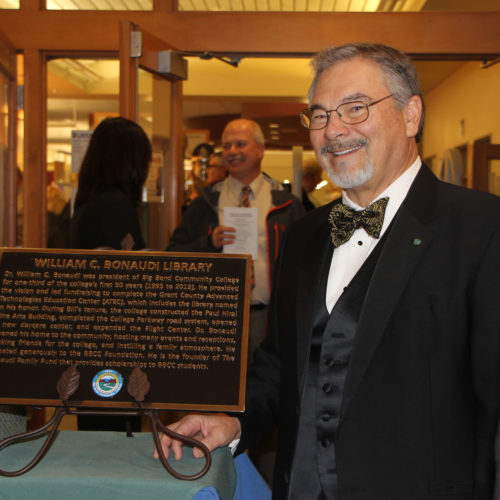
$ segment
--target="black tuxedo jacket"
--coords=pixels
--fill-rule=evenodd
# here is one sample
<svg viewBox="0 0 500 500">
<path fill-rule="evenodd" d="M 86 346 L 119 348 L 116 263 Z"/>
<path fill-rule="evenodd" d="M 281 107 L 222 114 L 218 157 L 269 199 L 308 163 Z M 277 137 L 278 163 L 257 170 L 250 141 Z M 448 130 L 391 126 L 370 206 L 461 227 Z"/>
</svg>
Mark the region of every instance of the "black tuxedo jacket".
<svg viewBox="0 0 500 500">
<path fill-rule="evenodd" d="M 496 197 L 441 182 L 423 165 L 395 218 L 379 258 L 366 295 L 348 368 L 339 426 L 334 440 L 341 500 L 360 500 L 491 499 L 494 476 L 494 439 L 500 411 L 500 200 Z M 325 298 L 318 285 L 322 274 L 329 272 L 328 246 L 330 242 L 328 215 L 331 203 L 308 214 L 290 228 L 283 246 L 273 292 L 269 335 L 256 354 L 256 361 L 248 377 L 246 413 L 242 420 L 241 449 L 253 445 L 260 432 L 274 421 L 279 427 L 278 450 L 272 498 L 287 498 L 305 375 L 307 371 L 314 305 Z"/>
</svg>

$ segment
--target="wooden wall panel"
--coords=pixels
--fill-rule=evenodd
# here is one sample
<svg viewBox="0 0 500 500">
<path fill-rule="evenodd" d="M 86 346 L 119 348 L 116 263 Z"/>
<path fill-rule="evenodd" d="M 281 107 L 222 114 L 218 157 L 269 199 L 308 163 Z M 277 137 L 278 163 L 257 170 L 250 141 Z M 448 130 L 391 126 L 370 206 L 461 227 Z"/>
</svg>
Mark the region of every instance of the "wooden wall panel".
<svg viewBox="0 0 500 500">
<path fill-rule="evenodd" d="M 166 223 L 167 239 L 169 240 L 172 233 L 179 223 L 181 216 L 181 207 L 184 197 L 184 176 L 183 163 L 184 139 L 182 121 L 182 89 L 183 85 L 182 81 L 172 82 L 171 93 L 171 123 L 170 127 L 171 133 L 171 148 L 166 171 L 164 188 L 169 190 L 165 197 L 172 202 L 168 207 L 165 203 L 164 219 Z"/>
<path fill-rule="evenodd" d="M 261 54 L 308 55 L 328 46 L 354 41 L 374 41 L 393 45 L 413 55 L 481 56 L 496 55 L 500 52 L 500 12 L 427 12 L 405 13 L 281 13 L 145 12 L 108 11 L 92 12 L 58 11 L 11 11 L 1 11 L 0 28 L 18 49 L 75 50 L 118 50 L 119 42 L 120 21 L 130 21 L 179 50 Z"/>
<path fill-rule="evenodd" d="M 178 1 L 176 0 L 153 0 L 153 10 L 156 12 L 176 12 L 178 9 Z"/>
<path fill-rule="evenodd" d="M 24 158 L 23 201 L 24 208 L 23 221 L 23 246 L 29 248 L 44 248 L 46 244 L 46 227 L 47 223 L 46 208 L 46 189 L 47 185 L 46 162 L 46 71 L 46 66 L 43 62 L 44 57 L 41 51 L 29 49 L 24 52 L 24 107 L 26 111 L 24 121 Z"/>
<path fill-rule="evenodd" d="M 14 48 L 8 39 L 0 33 L 0 70 L 2 74 L 7 80 L 7 99 L 8 113 L 7 122 L 0 124 L 2 130 L 7 126 L 7 146 L 6 163 L 4 169 L 2 200 L 3 205 L 0 209 L 3 218 L 1 226 L 2 232 L 0 239 L 1 243 L 10 246 L 15 246 L 16 242 L 16 181 L 17 177 L 16 170 L 17 136 L 17 101 L 16 103 L 17 88 L 16 75 L 17 77 L 16 60 L 16 56 Z"/>
<path fill-rule="evenodd" d="M 119 57 L 120 65 L 120 115 L 131 120 L 136 121 L 137 111 L 136 101 L 137 87 L 137 78 L 138 66 L 136 58 L 131 58 L 131 33 L 133 29 L 133 24 L 122 20 L 120 24 L 120 44 L 121 48 Z"/>
<path fill-rule="evenodd" d="M 8 246 L 16 246 L 17 222 L 17 122 L 17 83 L 15 77 L 9 80 L 8 89 L 8 105 L 9 109 L 8 124 L 8 143 L 7 166 L 5 173 L 5 183 L 6 187 L 5 194 L 5 219 L 4 217 L 5 243 Z"/>
</svg>

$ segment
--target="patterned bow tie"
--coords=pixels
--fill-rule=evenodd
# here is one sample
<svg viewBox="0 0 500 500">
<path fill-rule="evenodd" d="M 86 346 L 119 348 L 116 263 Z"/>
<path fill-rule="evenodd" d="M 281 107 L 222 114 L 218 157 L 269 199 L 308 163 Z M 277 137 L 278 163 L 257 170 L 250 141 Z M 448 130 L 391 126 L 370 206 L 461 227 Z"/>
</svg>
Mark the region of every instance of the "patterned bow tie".
<svg viewBox="0 0 500 500">
<path fill-rule="evenodd" d="M 348 241 L 356 229 L 362 227 L 368 234 L 374 238 L 379 238 L 383 223 L 385 211 L 389 198 L 387 197 L 378 200 L 370 205 L 365 210 L 356 211 L 347 205 L 340 203 L 334 205 L 329 215 L 329 220 L 331 227 L 331 231 L 332 241 L 335 247 L 337 247 Z"/>
</svg>

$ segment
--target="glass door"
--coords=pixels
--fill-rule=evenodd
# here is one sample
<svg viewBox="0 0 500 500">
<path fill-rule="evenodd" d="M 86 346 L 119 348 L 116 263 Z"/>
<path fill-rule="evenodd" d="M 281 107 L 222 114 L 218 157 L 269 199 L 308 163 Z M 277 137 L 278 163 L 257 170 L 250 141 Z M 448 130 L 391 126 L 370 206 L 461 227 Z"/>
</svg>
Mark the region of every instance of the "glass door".
<svg viewBox="0 0 500 500">
<path fill-rule="evenodd" d="M 168 45 L 131 23 L 123 22 L 121 26 L 120 51 L 120 114 L 135 121 L 146 131 L 153 145 L 153 158 L 144 188 L 141 218 L 144 235 L 150 249 L 165 250 L 169 239 L 179 220 L 183 186 L 183 163 L 182 146 L 183 142 L 181 101 L 182 93 L 182 75 L 174 75 L 172 71 L 163 69 L 168 66 L 164 64 L 165 59 L 169 60 L 172 54 Z"/>
<path fill-rule="evenodd" d="M 78 57 L 66 55 L 50 56 L 47 62 L 47 217 L 46 246 L 50 248 L 69 248 L 69 229 L 72 205 L 77 191 L 77 177 L 81 161 L 92 132 L 102 119 L 119 115 L 119 62 L 117 58 L 101 57 L 96 54 L 89 57 Z"/>
</svg>

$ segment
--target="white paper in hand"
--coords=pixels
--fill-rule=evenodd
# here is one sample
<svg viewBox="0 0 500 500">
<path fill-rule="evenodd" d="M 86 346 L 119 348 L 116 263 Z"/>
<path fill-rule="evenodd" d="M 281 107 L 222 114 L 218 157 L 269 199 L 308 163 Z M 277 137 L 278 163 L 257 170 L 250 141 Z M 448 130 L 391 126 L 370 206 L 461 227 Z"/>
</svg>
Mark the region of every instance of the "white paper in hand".
<svg viewBox="0 0 500 500">
<path fill-rule="evenodd" d="M 252 259 L 256 261 L 258 254 L 258 209 L 254 207 L 224 207 L 224 225 L 236 228 L 236 238 L 233 244 L 223 246 L 223 253 L 246 254 L 252 255 Z"/>
</svg>

